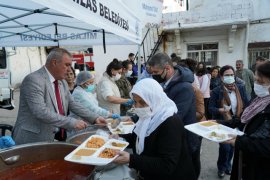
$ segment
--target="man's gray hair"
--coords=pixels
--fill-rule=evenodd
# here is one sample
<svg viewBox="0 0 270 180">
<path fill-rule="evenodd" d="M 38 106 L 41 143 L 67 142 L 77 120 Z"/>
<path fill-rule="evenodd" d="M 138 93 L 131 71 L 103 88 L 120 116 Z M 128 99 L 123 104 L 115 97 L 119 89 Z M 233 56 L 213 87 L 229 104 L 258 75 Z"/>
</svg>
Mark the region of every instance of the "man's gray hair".
<svg viewBox="0 0 270 180">
<path fill-rule="evenodd" d="M 167 54 L 163 53 L 157 53 L 148 60 L 147 64 L 152 67 L 156 67 L 160 69 L 162 69 L 166 66 L 164 65 L 171 65 L 169 66 L 173 67 L 173 64 L 170 58 Z"/>
<path fill-rule="evenodd" d="M 243 64 L 243 60 L 236 60 L 236 63 L 240 63 Z"/>
<path fill-rule="evenodd" d="M 63 56 L 65 55 L 63 54 L 66 54 L 71 57 L 73 56 L 65 49 L 61 48 L 55 48 L 51 50 L 47 57 L 46 64 L 48 64 L 52 61 L 50 60 L 57 59 L 55 60 L 59 62 L 61 61 Z"/>
</svg>

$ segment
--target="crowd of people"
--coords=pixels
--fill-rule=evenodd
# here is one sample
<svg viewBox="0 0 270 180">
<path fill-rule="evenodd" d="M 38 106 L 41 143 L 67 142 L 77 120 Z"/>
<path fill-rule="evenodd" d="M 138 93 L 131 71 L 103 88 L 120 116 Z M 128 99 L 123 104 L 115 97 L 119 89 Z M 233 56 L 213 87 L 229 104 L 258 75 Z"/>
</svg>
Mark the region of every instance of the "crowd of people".
<svg viewBox="0 0 270 180">
<path fill-rule="evenodd" d="M 91 123 L 106 124 L 105 118 L 109 117 L 117 119 L 126 114 L 127 110 L 133 107 L 136 116 L 132 118 L 136 124 L 132 134 L 119 135 L 129 143 L 134 153 L 118 152 L 118 156 L 113 162 L 119 164 L 126 164 L 137 171 L 138 179 L 198 179 L 200 175 L 201 165 L 200 159 L 202 138 L 184 128 L 184 126 L 202 121 L 210 120 L 215 121 L 229 127 L 237 128 L 245 133 L 241 136 L 231 136 L 232 139 L 219 144 L 219 155 L 217 161 L 217 176 L 223 178 L 226 174 L 231 175 L 231 179 L 255 180 L 269 179 L 270 175 L 269 167 L 270 155 L 270 63 L 267 59 L 259 58 L 253 70 L 255 74 L 250 70 L 244 68 L 243 60 L 236 60 L 236 71 L 233 66 L 227 65 L 222 67 L 214 66 L 209 71 L 203 62 L 197 62 L 191 58 L 183 59 L 174 54 L 170 57 L 164 53 L 157 53 L 146 62 L 142 64 L 142 74 L 138 77 L 138 67 L 135 63 L 134 53 L 130 53 L 128 59 L 124 61 L 113 59 L 108 65 L 101 79 L 97 83 L 93 74 L 86 71 L 81 72 L 76 76 L 75 71 L 71 67 L 71 54 L 64 49 L 56 48 L 49 53 L 46 63 L 41 69 L 26 76 L 22 83 L 18 116 L 12 136 L 17 144 L 46 141 L 65 140 L 66 132 L 83 129 Z"/>
</svg>

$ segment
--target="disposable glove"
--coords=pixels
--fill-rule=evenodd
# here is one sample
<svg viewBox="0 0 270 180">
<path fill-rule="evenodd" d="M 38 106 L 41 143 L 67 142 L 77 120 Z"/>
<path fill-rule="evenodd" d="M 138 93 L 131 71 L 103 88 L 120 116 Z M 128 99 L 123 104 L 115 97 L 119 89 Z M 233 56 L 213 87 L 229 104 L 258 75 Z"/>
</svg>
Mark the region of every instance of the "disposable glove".
<svg viewBox="0 0 270 180">
<path fill-rule="evenodd" d="M 134 100 L 130 99 L 126 102 L 124 103 L 121 104 L 125 106 L 130 106 L 134 104 Z"/>
<path fill-rule="evenodd" d="M 112 118 L 115 119 L 120 119 L 120 115 L 118 114 L 112 114 Z"/>
<path fill-rule="evenodd" d="M 3 148 L 7 148 L 15 145 L 15 143 L 13 139 L 9 136 L 4 136 L 0 138 L 0 148 L 2 149 Z"/>
</svg>

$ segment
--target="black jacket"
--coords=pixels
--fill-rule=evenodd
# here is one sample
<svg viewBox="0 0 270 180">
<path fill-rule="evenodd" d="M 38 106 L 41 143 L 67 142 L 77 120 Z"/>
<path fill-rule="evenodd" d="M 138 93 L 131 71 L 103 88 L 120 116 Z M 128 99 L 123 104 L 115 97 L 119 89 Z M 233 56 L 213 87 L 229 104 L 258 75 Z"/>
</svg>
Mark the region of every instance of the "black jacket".
<svg viewBox="0 0 270 180">
<path fill-rule="evenodd" d="M 170 117 L 165 121 L 154 131 L 147 137 L 145 139 L 144 151 L 139 155 L 137 155 L 135 150 L 136 134 L 134 133 L 120 136 L 127 140 L 130 144 L 133 149 L 134 153 L 130 155 L 130 160 L 129 167 L 136 169 L 145 180 L 165 180 L 163 179 L 172 180 L 191 180 L 196 179 L 190 155 L 187 150 L 187 146 L 186 141 L 183 124 L 179 118 L 176 114 Z"/>
<path fill-rule="evenodd" d="M 194 91 L 192 85 L 192 84 L 194 80 L 194 76 L 192 72 L 187 68 L 186 68 L 179 66 L 174 66 L 175 70 L 177 73 L 171 80 L 166 88 L 164 88 L 164 91 L 167 95 L 176 105 L 178 109 L 177 113 L 182 121 L 183 121 L 184 125 L 188 125 L 193 123 L 197 123 L 196 114 L 196 101 Z M 187 130 L 186 129 L 188 148 L 190 152 L 190 153 L 194 152 L 200 148 L 200 142 L 199 137 L 195 134 Z"/>
<path fill-rule="evenodd" d="M 221 113 L 220 115 L 219 108 L 223 108 L 221 105 L 221 103 L 224 97 L 224 94 L 223 85 L 221 85 L 212 90 L 210 98 L 208 107 L 209 111 L 209 112 L 212 116 L 213 119 L 218 120 L 223 120 L 223 117 Z M 243 104 L 243 108 L 247 107 L 248 103 L 247 94 L 246 96 L 245 86 L 242 84 L 235 83 L 240 93 Z"/>
<path fill-rule="evenodd" d="M 241 136 L 237 136 L 235 144 L 235 151 L 231 179 L 236 180 L 238 179 L 239 168 L 238 163 L 239 165 L 239 152 L 243 153 L 242 154 L 242 176 L 243 180 L 270 180 L 270 104 L 264 110 L 252 118 L 245 128 L 245 135 Z"/>
</svg>

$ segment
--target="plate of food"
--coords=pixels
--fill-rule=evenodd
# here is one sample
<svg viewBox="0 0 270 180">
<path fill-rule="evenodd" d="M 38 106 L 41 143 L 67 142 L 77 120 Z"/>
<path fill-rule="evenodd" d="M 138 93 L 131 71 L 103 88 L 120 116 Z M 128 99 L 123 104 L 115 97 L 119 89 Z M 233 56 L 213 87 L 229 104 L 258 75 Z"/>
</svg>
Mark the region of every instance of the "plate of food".
<svg viewBox="0 0 270 180">
<path fill-rule="evenodd" d="M 209 140 L 216 142 L 223 142 L 232 139 L 232 137 L 228 135 L 243 135 L 244 133 L 236 129 L 233 129 L 229 127 L 223 125 L 213 121 L 203 121 L 205 122 L 201 122 L 188 125 L 185 126 L 186 129 L 192 132 Z"/>
<path fill-rule="evenodd" d="M 108 127 L 109 129 L 112 134 L 125 134 L 132 133 L 133 130 L 135 126 L 135 123 L 132 121 L 128 120 L 120 121 L 120 122 L 116 127 L 114 121 L 115 120 L 110 120 L 108 121 L 107 119 Z"/>
<path fill-rule="evenodd" d="M 226 131 L 218 130 L 220 131 L 214 130 L 213 131 L 207 132 L 204 136 L 206 139 L 217 142 L 223 142 L 227 140 L 231 139 L 229 135 L 228 137 L 228 133 Z"/>
<path fill-rule="evenodd" d="M 97 135 L 92 135 L 87 139 L 79 146 L 64 158 L 67 162 L 68 161 L 76 163 L 94 165 L 102 166 L 107 164 L 111 162 L 118 156 L 116 152 L 119 150 L 122 151 L 127 147 L 129 143 L 128 142 L 114 139 L 110 139 L 103 136 Z"/>
<path fill-rule="evenodd" d="M 209 127 L 216 125 L 217 125 L 219 124 L 213 121 L 203 121 L 198 123 L 202 126 Z"/>
</svg>

